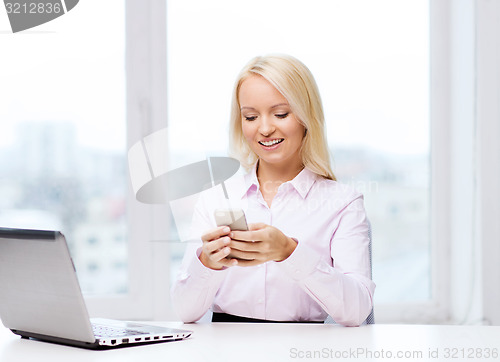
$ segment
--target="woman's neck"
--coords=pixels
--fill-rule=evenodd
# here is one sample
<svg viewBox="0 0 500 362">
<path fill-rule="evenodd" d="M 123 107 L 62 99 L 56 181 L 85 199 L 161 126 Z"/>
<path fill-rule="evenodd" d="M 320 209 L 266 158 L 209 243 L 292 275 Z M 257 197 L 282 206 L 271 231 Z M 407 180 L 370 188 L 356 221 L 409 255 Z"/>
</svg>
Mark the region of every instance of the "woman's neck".
<svg viewBox="0 0 500 362">
<path fill-rule="evenodd" d="M 301 171 L 304 167 L 300 161 L 295 164 L 278 165 L 266 163 L 259 160 L 257 171 L 257 177 L 262 187 L 262 182 L 266 183 L 270 183 L 276 185 L 276 189 L 281 184 L 285 182 L 289 181 L 295 178 Z"/>
<path fill-rule="evenodd" d="M 259 181 L 260 189 L 262 195 L 265 201 L 268 205 L 270 207 L 280 185 L 295 178 L 304 167 L 302 164 L 295 164 L 289 163 L 288 165 L 278 166 L 274 164 L 269 164 L 259 160 L 257 171 L 257 177 Z"/>
</svg>

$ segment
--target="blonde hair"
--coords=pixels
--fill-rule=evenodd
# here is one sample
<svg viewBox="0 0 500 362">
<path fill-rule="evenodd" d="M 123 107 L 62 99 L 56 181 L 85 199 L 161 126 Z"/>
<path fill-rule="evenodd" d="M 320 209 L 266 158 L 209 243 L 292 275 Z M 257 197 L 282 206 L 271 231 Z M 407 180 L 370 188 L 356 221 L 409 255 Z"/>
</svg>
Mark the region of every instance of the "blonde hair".
<svg viewBox="0 0 500 362">
<path fill-rule="evenodd" d="M 323 107 L 317 85 L 312 74 L 304 64 L 295 58 L 287 55 L 256 56 L 243 68 L 236 80 L 232 96 L 230 123 L 230 155 L 238 159 L 245 169 L 249 170 L 258 159 L 257 155 L 252 151 L 243 135 L 242 128 L 242 118 L 239 101 L 239 92 L 242 82 L 253 75 L 260 75 L 273 85 L 287 100 L 297 120 L 304 126 L 306 131 L 300 151 L 303 165 L 315 173 L 327 179 L 336 180 L 330 165 L 330 155 L 328 149 L 325 131 Z"/>
</svg>

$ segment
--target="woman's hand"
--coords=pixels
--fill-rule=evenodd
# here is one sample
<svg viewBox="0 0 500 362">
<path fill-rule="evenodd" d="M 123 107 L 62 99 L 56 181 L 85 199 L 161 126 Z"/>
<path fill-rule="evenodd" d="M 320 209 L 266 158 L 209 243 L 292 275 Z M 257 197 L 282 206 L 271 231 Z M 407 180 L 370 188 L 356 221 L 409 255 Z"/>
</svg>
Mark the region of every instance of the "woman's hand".
<svg viewBox="0 0 500 362">
<path fill-rule="evenodd" d="M 202 251 L 199 257 L 200 261 L 207 267 L 212 269 L 219 270 L 225 267 L 237 266 L 238 262 L 236 259 L 226 258 L 231 251 L 228 245 L 230 244 L 231 240 L 228 235 L 230 232 L 230 228 L 226 226 L 222 226 L 207 232 L 201 238 L 203 242 Z"/>
<path fill-rule="evenodd" d="M 238 266 L 251 266 L 261 264 L 270 261 L 282 261 L 288 258 L 296 248 L 297 242 L 285 235 L 278 229 L 272 226 L 261 223 L 249 224 L 249 231 L 233 231 L 228 234 L 231 239 L 229 244 L 231 256 L 239 259 Z"/>
</svg>

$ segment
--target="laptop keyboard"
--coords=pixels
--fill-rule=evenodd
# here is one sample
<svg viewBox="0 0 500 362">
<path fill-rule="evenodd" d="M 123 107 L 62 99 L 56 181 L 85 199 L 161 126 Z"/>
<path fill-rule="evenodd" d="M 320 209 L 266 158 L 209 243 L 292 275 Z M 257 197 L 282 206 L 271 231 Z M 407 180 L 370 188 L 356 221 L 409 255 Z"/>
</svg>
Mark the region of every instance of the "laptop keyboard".
<svg viewBox="0 0 500 362">
<path fill-rule="evenodd" d="M 93 324 L 92 326 L 95 337 L 101 338 L 114 337 L 121 337 L 135 335 L 143 335 L 148 333 L 138 331 L 124 328 L 119 328 L 102 325 Z"/>
</svg>

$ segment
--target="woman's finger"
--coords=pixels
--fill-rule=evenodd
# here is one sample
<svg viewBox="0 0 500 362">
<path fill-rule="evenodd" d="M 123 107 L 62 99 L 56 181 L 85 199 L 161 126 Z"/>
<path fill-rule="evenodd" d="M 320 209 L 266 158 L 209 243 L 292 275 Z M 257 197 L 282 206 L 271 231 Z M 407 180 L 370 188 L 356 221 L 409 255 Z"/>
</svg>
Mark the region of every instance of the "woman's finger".
<svg viewBox="0 0 500 362">
<path fill-rule="evenodd" d="M 240 241 L 232 239 L 229 245 L 230 245 L 231 249 L 233 250 L 237 250 L 245 252 L 256 252 L 260 251 L 260 245 L 258 245 L 262 242 L 256 242 Z"/>
<path fill-rule="evenodd" d="M 208 254 L 212 254 L 217 251 L 226 247 L 230 244 L 231 240 L 229 237 L 223 237 L 218 239 L 204 242 L 203 247 Z"/>
<path fill-rule="evenodd" d="M 226 247 L 222 249 L 212 254 L 211 253 L 210 259 L 214 262 L 220 265 L 228 267 L 237 265 L 238 264 L 238 260 L 234 259 L 233 257 L 229 255 L 231 253 L 231 249 L 227 247 Z"/>
<path fill-rule="evenodd" d="M 209 257 L 214 262 L 218 262 L 228 256 L 231 251 L 232 250 L 228 247 L 227 247 L 222 248 L 222 249 L 212 252 Z"/>
<path fill-rule="evenodd" d="M 208 231 L 204 234 L 201 236 L 202 241 L 209 241 L 213 240 L 218 239 L 222 236 L 229 234 L 230 230 L 230 228 L 226 226 L 222 226 L 215 229 Z"/>
<path fill-rule="evenodd" d="M 263 223 L 253 223 L 248 225 L 248 231 L 232 231 L 228 234 L 232 239 L 244 241 L 261 241 L 264 235 L 265 235 L 265 231 L 268 225 Z"/>
<path fill-rule="evenodd" d="M 248 225 L 248 231 L 253 231 L 263 229 L 267 227 L 268 225 L 264 223 L 260 223 L 261 222 L 257 223 L 252 223 Z"/>
<path fill-rule="evenodd" d="M 240 260 L 255 260 L 259 258 L 259 254 L 254 252 L 244 252 L 233 249 L 231 249 L 230 254 L 230 255 L 232 258 L 236 258 Z"/>
<path fill-rule="evenodd" d="M 236 240 L 247 242 L 263 241 L 264 239 L 265 234 L 261 228 L 260 230 L 250 231 L 231 231 L 228 235 L 231 239 Z"/>
</svg>

